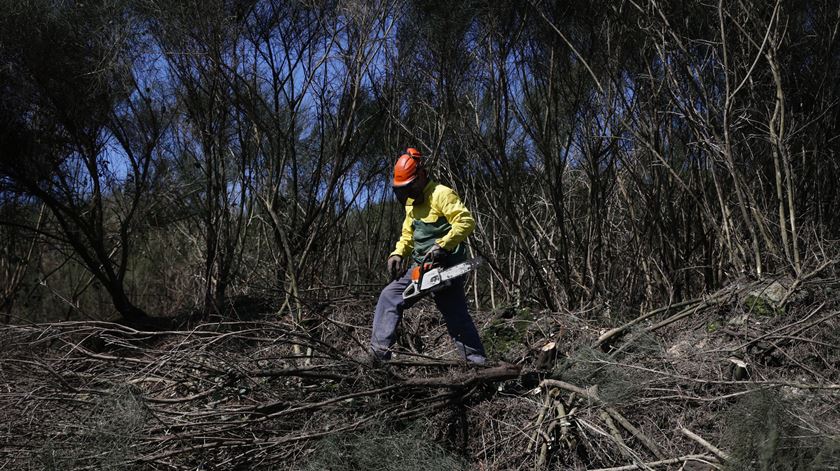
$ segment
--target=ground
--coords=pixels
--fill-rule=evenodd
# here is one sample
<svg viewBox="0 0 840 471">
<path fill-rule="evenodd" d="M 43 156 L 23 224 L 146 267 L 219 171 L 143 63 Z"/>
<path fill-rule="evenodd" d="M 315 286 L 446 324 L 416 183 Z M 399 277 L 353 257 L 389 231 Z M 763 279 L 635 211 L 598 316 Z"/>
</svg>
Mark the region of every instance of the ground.
<svg viewBox="0 0 840 471">
<path fill-rule="evenodd" d="M 406 315 L 395 361 L 375 366 L 364 360 L 370 312 L 357 304 L 321 307 L 321 323 L 308 322 L 303 331 L 270 312 L 247 322 L 219 322 L 163 332 L 144 332 L 109 323 L 77 322 L 0 328 L 0 380 L 3 422 L 0 464 L 6 469 L 317 469 L 593 469 L 635 465 L 676 469 L 836 469 L 840 460 L 840 303 L 829 293 L 837 287 L 831 280 L 814 280 L 794 287 L 790 296 L 761 297 L 769 282 L 742 282 L 636 322 L 575 313 L 512 308 L 474 313 L 492 361 L 483 368 L 460 363 L 435 310 L 427 304 Z M 557 347 L 548 356 L 542 348 L 552 341 Z"/>
</svg>

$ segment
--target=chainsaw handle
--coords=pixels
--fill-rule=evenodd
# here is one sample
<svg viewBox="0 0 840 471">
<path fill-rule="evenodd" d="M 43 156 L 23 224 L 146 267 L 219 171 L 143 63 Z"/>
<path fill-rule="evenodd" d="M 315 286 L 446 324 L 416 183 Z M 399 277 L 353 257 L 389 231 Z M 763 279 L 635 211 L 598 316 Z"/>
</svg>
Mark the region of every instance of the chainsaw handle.
<svg viewBox="0 0 840 471">
<path fill-rule="evenodd" d="M 421 291 L 419 287 L 419 283 L 411 282 L 405 289 L 402 294 L 403 299 L 406 300 L 413 298 L 420 295 Z"/>
<path fill-rule="evenodd" d="M 418 275 L 416 280 L 412 279 L 411 283 L 406 287 L 402 294 L 404 301 L 421 295 L 423 278 L 427 271 L 426 268 L 427 260 L 430 254 L 426 252 L 419 265 L 416 269 L 418 270 Z M 430 270 L 432 266 L 430 262 L 429 266 Z"/>
<path fill-rule="evenodd" d="M 418 294 L 422 286 L 423 277 L 427 269 L 425 269 L 427 260 L 430 256 L 430 252 L 427 252 L 422 259 L 419 266 L 419 276 L 417 286 Z"/>
</svg>

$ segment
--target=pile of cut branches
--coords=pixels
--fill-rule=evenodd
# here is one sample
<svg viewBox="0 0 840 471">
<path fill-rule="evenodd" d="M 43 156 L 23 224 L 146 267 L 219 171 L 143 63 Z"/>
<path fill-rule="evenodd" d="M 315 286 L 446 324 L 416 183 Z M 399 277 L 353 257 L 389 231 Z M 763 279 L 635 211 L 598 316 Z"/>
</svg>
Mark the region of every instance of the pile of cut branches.
<svg viewBox="0 0 840 471">
<path fill-rule="evenodd" d="M 15 467 L 70 469 L 180 468 L 227 469 L 236 466 L 264 464 L 269 467 L 295 459 L 303 443 L 387 422 L 408 421 L 427 416 L 473 394 L 484 383 L 516 378 L 520 369 L 511 365 L 473 370 L 449 361 L 396 362 L 386 368 L 369 365 L 309 335 L 293 332 L 285 325 L 271 322 L 206 324 L 188 331 L 142 332 L 115 324 L 95 322 L 74 322 L 47 325 L 9 327 L 2 329 L 2 405 L 4 425 L 0 457 Z M 413 377 L 403 377 L 401 370 L 415 371 Z"/>
<path fill-rule="evenodd" d="M 308 322 L 308 327 L 268 321 L 207 323 L 188 330 L 148 332 L 104 322 L 73 322 L 0 328 L 0 404 L 4 426 L 0 432 L 0 466 L 15 469 L 330 469 L 378 468 L 383 469 L 649 469 L 653 468 L 734 469 L 835 469 L 840 459 L 840 333 L 840 306 L 831 293 L 837 283 L 826 279 L 818 283 L 741 283 L 699 299 L 664 306 L 622 322 L 567 312 L 476 313 L 477 320 L 489 342 L 495 334 L 494 363 L 472 368 L 445 353 L 450 347 L 434 311 L 421 309 L 405 323 L 406 336 L 419 339 L 386 365 L 371 364 L 363 351 L 367 315 L 352 307 L 324 309 L 320 323 Z"/>
</svg>

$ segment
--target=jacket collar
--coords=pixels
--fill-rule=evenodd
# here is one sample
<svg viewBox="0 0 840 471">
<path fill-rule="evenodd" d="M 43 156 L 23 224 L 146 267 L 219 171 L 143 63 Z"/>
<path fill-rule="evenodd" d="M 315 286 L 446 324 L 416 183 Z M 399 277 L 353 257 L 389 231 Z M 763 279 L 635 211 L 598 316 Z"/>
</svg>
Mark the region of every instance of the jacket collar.
<svg viewBox="0 0 840 471">
<path fill-rule="evenodd" d="M 423 189 L 424 201 L 420 204 L 424 204 L 430 201 L 431 196 L 437 183 L 433 180 L 429 179 L 427 183 Z M 405 205 L 408 207 L 414 207 L 414 199 L 409 197 Z"/>
</svg>

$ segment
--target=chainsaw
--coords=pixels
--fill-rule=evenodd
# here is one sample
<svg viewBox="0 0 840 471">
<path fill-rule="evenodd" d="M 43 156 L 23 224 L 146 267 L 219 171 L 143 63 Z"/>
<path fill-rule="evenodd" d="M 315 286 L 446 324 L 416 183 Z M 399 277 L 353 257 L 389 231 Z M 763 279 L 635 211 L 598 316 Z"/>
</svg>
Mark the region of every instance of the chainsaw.
<svg viewBox="0 0 840 471">
<path fill-rule="evenodd" d="M 452 280 L 473 271 L 480 265 L 483 260 L 480 256 L 446 268 L 436 267 L 431 263 L 426 263 L 425 259 L 417 266 L 412 269 L 411 282 L 404 290 L 402 296 L 404 300 L 418 298 L 429 293 L 434 292 L 451 285 Z"/>
</svg>

